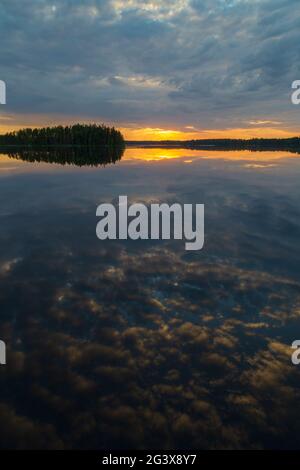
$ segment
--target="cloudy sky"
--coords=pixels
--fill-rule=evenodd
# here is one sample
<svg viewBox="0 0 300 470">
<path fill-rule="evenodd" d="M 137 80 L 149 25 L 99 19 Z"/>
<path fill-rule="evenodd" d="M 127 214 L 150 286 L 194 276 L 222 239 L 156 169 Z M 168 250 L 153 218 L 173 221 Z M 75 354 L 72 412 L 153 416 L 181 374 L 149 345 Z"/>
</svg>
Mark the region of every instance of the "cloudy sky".
<svg viewBox="0 0 300 470">
<path fill-rule="evenodd" d="M 111 123 L 122 129 L 126 137 L 134 139 L 239 136 L 285 136 L 299 134 L 300 108 L 291 104 L 291 83 L 300 77 L 300 15 L 299 0 L 59 0 L 1 0 L 0 9 L 1 40 L 0 47 L 0 78 L 7 83 L 7 105 L 0 108 L 0 131 L 25 126 L 90 121 Z"/>
</svg>

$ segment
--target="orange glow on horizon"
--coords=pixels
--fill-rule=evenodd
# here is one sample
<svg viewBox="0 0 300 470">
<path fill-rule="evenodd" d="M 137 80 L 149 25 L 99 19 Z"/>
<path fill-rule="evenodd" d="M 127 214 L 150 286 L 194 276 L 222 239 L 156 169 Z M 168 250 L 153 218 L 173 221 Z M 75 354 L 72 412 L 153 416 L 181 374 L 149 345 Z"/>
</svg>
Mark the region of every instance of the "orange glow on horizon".
<svg viewBox="0 0 300 470">
<path fill-rule="evenodd" d="M 156 141 L 171 140 L 212 139 L 225 138 L 240 139 L 263 138 L 283 138 L 294 137 L 300 134 L 300 131 L 296 130 L 291 131 L 283 129 L 268 127 L 243 128 L 221 129 L 197 131 L 187 131 L 148 127 L 146 128 L 131 128 L 121 127 L 120 130 L 123 133 L 125 140 L 142 141 L 152 140 Z"/>
<path fill-rule="evenodd" d="M 162 127 L 140 127 L 136 125 L 131 127 L 113 122 L 107 122 L 107 125 L 113 126 L 121 131 L 124 136 L 125 140 L 133 140 L 137 141 L 150 140 L 158 141 L 167 140 L 215 139 L 220 138 L 244 139 L 257 138 L 283 138 L 294 137 L 300 134 L 300 130 L 295 128 L 285 128 L 266 126 L 256 126 L 235 128 L 217 129 L 196 129 L 192 126 L 187 126 L 182 128 Z M 101 124 L 104 120 L 93 120 L 88 118 L 72 117 L 64 117 L 56 115 L 51 116 L 43 115 L 0 115 L 0 134 L 28 127 L 39 127 L 59 125 L 71 125 L 78 122 L 87 123 L 96 123 Z"/>
</svg>

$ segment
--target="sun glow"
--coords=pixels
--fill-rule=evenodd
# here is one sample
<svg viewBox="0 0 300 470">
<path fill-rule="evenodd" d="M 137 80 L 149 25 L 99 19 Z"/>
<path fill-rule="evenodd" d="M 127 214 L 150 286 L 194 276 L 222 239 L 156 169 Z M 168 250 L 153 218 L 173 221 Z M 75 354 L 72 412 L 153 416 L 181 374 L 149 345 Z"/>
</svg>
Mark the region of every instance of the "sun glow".
<svg viewBox="0 0 300 470">
<path fill-rule="evenodd" d="M 208 129 L 196 127 L 192 122 L 180 127 L 167 126 L 142 126 L 137 123 L 121 123 L 110 121 L 105 123 L 110 126 L 113 126 L 121 131 L 124 136 L 125 140 L 142 141 L 152 141 L 175 140 L 179 141 L 196 139 L 239 138 L 243 139 L 258 138 L 285 138 L 297 136 L 300 132 L 300 128 L 290 128 L 280 127 L 274 124 L 279 121 L 274 120 L 252 121 L 248 127 L 217 129 Z M 38 128 L 47 126 L 60 125 L 70 125 L 80 122 L 90 124 L 95 122 L 99 124 L 106 121 L 101 119 L 80 118 L 79 116 L 68 116 L 64 117 L 59 115 L 25 115 L 3 114 L 0 117 L 0 134 L 28 127 L 34 127 Z"/>
<path fill-rule="evenodd" d="M 194 132 L 183 132 L 179 130 L 149 127 L 143 128 L 130 128 L 124 127 L 120 129 L 124 136 L 126 140 L 140 140 L 138 141 L 147 140 L 155 140 L 159 141 L 164 140 L 186 140 L 196 138 Z"/>
<path fill-rule="evenodd" d="M 285 138 L 297 136 L 300 133 L 298 129 L 289 130 L 270 127 L 264 127 L 237 128 L 200 130 L 196 129 L 192 126 L 186 126 L 185 130 L 177 129 L 154 127 L 136 128 L 132 127 L 121 127 L 120 129 L 126 140 L 132 140 L 136 141 L 151 140 L 157 141 L 168 140 L 181 140 L 204 139 L 211 139 L 226 138 L 239 139 L 262 138 Z"/>
</svg>

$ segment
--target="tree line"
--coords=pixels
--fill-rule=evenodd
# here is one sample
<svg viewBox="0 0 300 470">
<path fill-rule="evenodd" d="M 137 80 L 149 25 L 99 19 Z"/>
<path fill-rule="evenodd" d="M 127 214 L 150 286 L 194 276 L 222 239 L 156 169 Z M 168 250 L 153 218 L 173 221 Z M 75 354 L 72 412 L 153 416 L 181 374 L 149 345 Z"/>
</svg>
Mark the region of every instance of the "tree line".
<svg viewBox="0 0 300 470">
<path fill-rule="evenodd" d="M 77 124 L 69 126 L 59 126 L 40 128 L 27 128 L 16 131 L 10 132 L 0 136 L 0 145 L 41 145 L 50 146 L 54 145 L 83 146 L 111 146 L 109 147 L 119 146 L 123 147 L 125 145 L 123 135 L 113 127 L 109 127 L 104 125 L 90 124 Z"/>
<path fill-rule="evenodd" d="M 159 147 L 172 148 L 200 149 L 230 151 L 239 150 L 262 151 L 287 151 L 289 152 L 300 153 L 300 137 L 293 137 L 291 138 L 264 138 L 242 139 L 210 139 L 188 140 L 184 141 L 180 140 L 148 141 L 127 141 L 126 146 L 153 148 Z"/>
<path fill-rule="evenodd" d="M 209 139 L 185 141 L 184 143 L 184 147 L 197 149 L 198 148 L 203 148 L 207 147 L 212 149 L 221 150 L 241 150 L 264 151 L 288 151 L 298 153 L 300 153 L 300 137 L 293 137 L 291 138 L 264 138 L 242 139 Z"/>
</svg>

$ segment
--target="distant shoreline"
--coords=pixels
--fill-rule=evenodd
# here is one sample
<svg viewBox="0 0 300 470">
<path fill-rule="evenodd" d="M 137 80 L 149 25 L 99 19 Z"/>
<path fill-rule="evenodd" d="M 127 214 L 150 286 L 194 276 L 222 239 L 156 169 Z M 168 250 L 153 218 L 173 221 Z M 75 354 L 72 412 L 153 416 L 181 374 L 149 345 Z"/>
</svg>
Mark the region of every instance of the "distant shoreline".
<svg viewBox="0 0 300 470">
<path fill-rule="evenodd" d="M 292 137 L 294 138 L 266 139 L 261 138 L 247 139 L 207 139 L 197 140 L 175 141 L 125 141 L 125 145 L 128 147 L 143 148 L 181 148 L 192 150 L 206 150 L 239 151 L 243 150 L 248 151 L 287 151 L 296 153 L 300 153 L 300 137 Z"/>
</svg>

